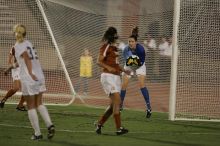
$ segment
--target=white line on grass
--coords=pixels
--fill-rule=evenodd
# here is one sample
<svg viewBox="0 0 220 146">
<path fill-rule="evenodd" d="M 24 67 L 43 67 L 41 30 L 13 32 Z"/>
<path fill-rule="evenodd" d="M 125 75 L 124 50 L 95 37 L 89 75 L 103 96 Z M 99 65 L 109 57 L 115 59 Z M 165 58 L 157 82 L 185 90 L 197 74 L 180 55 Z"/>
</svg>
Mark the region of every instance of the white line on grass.
<svg viewBox="0 0 220 146">
<path fill-rule="evenodd" d="M 213 133 L 209 132 L 211 133 L 203 132 L 205 133 L 201 132 L 202 133 L 196 132 L 170 132 L 170 134 L 177 134 L 192 135 L 220 135 L 220 133 Z M 61 132 L 76 133 L 95 133 L 95 131 L 91 131 L 83 130 L 84 131 L 77 130 L 79 131 L 64 129 L 56 129 L 56 131 Z M 155 132 L 157 131 L 153 132 L 139 131 L 133 131 L 128 133 L 137 134 L 169 134 L 169 132 Z M 0 126 L 5 127 L 10 127 L 21 128 L 32 129 L 32 127 L 28 126 L 22 126 L 18 125 L 6 124 L 0 123 Z M 105 131 L 105 133 L 113 133 L 116 131 Z M 42 128 L 40 129 L 44 129 L 44 130 L 48 128 Z"/>
</svg>

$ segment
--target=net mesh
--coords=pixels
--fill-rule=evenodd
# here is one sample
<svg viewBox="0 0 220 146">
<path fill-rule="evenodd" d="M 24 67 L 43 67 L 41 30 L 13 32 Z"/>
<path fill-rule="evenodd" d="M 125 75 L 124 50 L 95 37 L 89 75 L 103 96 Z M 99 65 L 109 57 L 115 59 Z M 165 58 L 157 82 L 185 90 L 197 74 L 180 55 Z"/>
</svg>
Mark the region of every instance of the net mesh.
<svg viewBox="0 0 220 146">
<path fill-rule="evenodd" d="M 69 85 L 67 83 L 66 79 L 56 52 L 50 36 L 46 28 L 44 21 L 35 1 L 17 0 L 14 1 L 10 0 L 3 0 L 0 2 L 1 6 L 1 44 L 1 70 L 2 68 L 1 75 L 1 96 L 4 96 L 7 90 L 11 88 L 13 84 L 12 76 L 4 76 L 2 71 L 8 67 L 7 62 L 7 58 L 11 47 L 15 44 L 15 40 L 14 35 L 12 31 L 13 26 L 18 23 L 23 24 L 27 27 L 27 39 L 31 41 L 36 49 L 45 75 L 47 90 L 47 95 L 44 99 L 45 103 L 54 103 L 67 104 L 72 98 Z M 20 99 L 14 95 L 10 100 L 10 102 L 14 102 Z"/>
<path fill-rule="evenodd" d="M 87 104 L 95 106 L 104 106 L 108 103 L 108 99 L 103 90 L 100 83 L 100 78 L 101 70 L 96 64 L 97 56 L 101 43 L 101 39 L 104 32 L 109 26 L 113 26 L 117 28 L 120 37 L 119 44 L 127 44 L 127 40 L 134 25 L 139 27 L 139 37 L 138 42 L 144 45 L 147 56 L 146 59 L 147 72 L 146 81 L 146 85 L 150 93 L 153 111 L 168 111 L 169 86 L 170 72 L 170 54 L 165 54 L 164 51 L 170 42 L 167 38 L 172 38 L 173 0 L 138 0 L 134 2 L 133 0 L 117 0 L 113 1 L 101 0 L 86 0 L 82 1 L 76 0 L 40 0 L 56 41 L 64 63 L 72 82 L 74 89 L 77 89 L 77 93 Z M 10 47 L 14 42 L 14 38 L 11 29 L 14 24 L 21 23 L 27 26 L 28 33 L 27 38 L 31 40 L 38 52 L 40 60 L 46 76 L 47 82 L 48 94 L 66 95 L 70 95 L 70 89 L 65 77 L 64 73 L 45 23 L 37 5 L 35 0 L 7 0 L 1 0 L 1 9 L 5 14 L 1 13 L 0 16 L 5 21 L 1 23 L 3 27 L 7 27 L 4 32 L 4 37 L 1 42 L 1 68 L 4 69 L 7 67 L 7 55 Z M 125 100 L 125 108 L 145 109 L 145 101 L 141 94 L 136 77 L 132 77 L 129 83 Z M 80 77 L 80 57 L 83 53 L 85 48 L 89 50 L 93 59 L 92 77 L 88 79 L 88 87 L 83 86 L 87 81 Z M 7 91 L 12 84 L 11 77 L 5 77 L 1 72 L 1 90 Z M 63 102 L 65 96 L 59 96 L 57 99 L 52 96 L 46 102 L 51 103 L 55 98 L 59 102 Z M 156 41 L 149 46 L 150 36 Z M 120 63 L 123 67 L 124 61 L 120 57 Z M 12 20 L 5 22 L 10 17 Z M 77 99 L 74 103 L 80 103 Z M 163 42 L 165 38 L 167 41 Z"/>
<path fill-rule="evenodd" d="M 178 39 L 179 52 L 178 61 L 176 100 L 176 118 L 197 119 L 220 119 L 220 96 L 219 92 L 220 86 L 220 50 L 219 46 L 220 42 L 219 37 L 220 30 L 219 23 L 219 18 L 220 14 L 219 10 L 220 6 L 220 1 L 216 0 L 182 0 L 180 4 L 181 11 L 180 12 Z"/>
</svg>

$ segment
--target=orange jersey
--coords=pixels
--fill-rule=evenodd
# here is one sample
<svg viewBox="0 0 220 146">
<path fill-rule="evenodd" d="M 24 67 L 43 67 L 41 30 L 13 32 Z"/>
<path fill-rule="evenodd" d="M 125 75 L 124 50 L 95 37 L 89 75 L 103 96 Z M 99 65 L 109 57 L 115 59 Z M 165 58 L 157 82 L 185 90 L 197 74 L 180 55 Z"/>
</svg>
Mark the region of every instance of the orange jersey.
<svg viewBox="0 0 220 146">
<path fill-rule="evenodd" d="M 116 72 L 111 72 L 105 68 L 103 68 L 103 72 L 108 73 L 114 74 L 116 75 L 120 75 L 120 68 L 118 60 L 119 53 L 117 47 L 109 45 L 110 44 L 104 44 L 100 49 L 100 55 L 103 56 L 104 56 L 104 60 L 103 63 L 116 69 Z"/>
</svg>

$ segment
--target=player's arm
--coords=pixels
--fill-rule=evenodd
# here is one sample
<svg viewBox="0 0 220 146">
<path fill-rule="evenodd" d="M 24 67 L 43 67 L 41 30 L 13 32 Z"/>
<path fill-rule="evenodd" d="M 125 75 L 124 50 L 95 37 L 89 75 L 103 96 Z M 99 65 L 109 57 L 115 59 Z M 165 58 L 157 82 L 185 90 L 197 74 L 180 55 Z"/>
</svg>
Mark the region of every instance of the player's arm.
<svg viewBox="0 0 220 146">
<path fill-rule="evenodd" d="M 11 65 L 13 64 L 13 55 L 10 53 L 8 57 L 8 64 Z"/>
<path fill-rule="evenodd" d="M 13 48 L 14 49 L 13 47 L 10 51 L 8 58 L 8 62 L 9 66 L 5 71 L 4 69 L 4 75 L 6 75 L 6 77 L 11 70 L 12 69 L 18 67 L 18 63 L 14 63 L 14 59 L 13 52 L 14 54 L 13 50 L 14 52 Z"/>
<path fill-rule="evenodd" d="M 29 75 L 31 76 L 33 80 L 37 80 L 37 78 L 32 72 L 32 66 L 31 59 L 30 59 L 28 54 L 27 51 L 24 51 L 22 54 L 22 56 L 27 67 Z"/>
<path fill-rule="evenodd" d="M 140 66 L 142 66 L 144 64 L 145 60 L 145 56 L 146 56 L 145 52 L 144 47 L 140 45 L 139 48 L 140 46 L 138 56 L 140 59 Z"/>
<path fill-rule="evenodd" d="M 15 49 L 16 48 L 12 47 L 9 54 L 8 59 L 8 63 L 9 65 L 13 65 L 14 62 L 16 62 L 15 55 Z"/>
<path fill-rule="evenodd" d="M 11 70 L 11 69 L 16 68 L 19 66 L 17 62 L 15 63 L 14 63 L 11 65 L 5 70 L 4 71 L 4 75 L 7 76 L 8 74 Z"/>
<path fill-rule="evenodd" d="M 126 59 L 132 54 L 129 54 L 129 46 L 126 46 L 123 51 L 122 54 L 123 52 L 123 59 L 125 63 L 126 61 Z"/>
</svg>

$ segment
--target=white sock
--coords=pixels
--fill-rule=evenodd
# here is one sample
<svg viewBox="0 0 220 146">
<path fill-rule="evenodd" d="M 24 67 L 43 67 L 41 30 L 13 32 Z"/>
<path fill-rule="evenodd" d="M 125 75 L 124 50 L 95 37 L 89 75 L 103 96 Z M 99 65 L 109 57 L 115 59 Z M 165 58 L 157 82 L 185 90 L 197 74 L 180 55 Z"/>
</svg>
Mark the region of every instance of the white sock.
<svg viewBox="0 0 220 146">
<path fill-rule="evenodd" d="M 48 127 L 52 125 L 52 123 L 47 109 L 46 106 L 42 105 L 39 105 L 37 109 L 38 109 L 38 110 L 46 125 Z"/>
<path fill-rule="evenodd" d="M 28 110 L 28 116 L 32 126 L 35 132 L 36 137 L 37 136 L 41 135 L 39 124 L 38 116 L 36 110 L 37 109 L 32 109 Z"/>
</svg>

